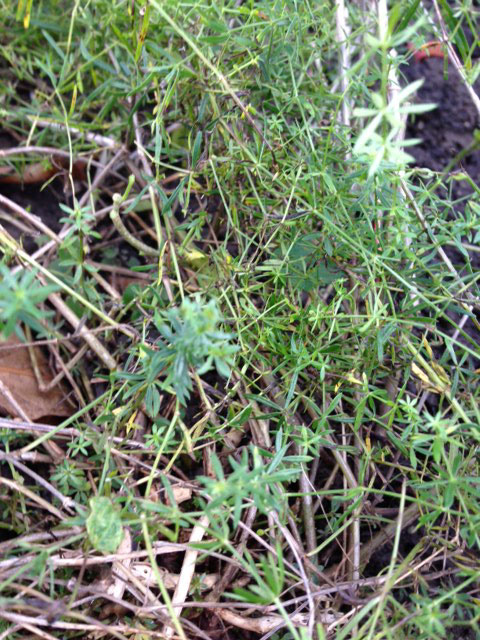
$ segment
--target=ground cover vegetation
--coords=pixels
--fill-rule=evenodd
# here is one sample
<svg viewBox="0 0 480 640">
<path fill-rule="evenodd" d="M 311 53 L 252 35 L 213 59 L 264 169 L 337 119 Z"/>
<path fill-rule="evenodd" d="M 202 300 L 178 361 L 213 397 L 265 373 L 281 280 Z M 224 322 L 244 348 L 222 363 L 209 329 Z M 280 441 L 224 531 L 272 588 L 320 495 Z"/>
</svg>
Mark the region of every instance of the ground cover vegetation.
<svg viewBox="0 0 480 640">
<path fill-rule="evenodd" d="M 479 143 L 475 136 L 444 172 L 429 171 L 412 163 L 404 126 L 436 107 L 415 98 L 421 82 L 408 83 L 402 71 L 433 38 L 445 61 L 445 75 L 461 73 L 475 103 L 476 8 L 470 1 L 421 3 L 417 0 L 358 2 L 296 0 L 191 2 L 187 0 L 4 1 L 0 3 L 1 222 L 0 343 L 0 511 L 0 638 L 172 638 L 375 639 L 479 637 L 480 538 L 478 257 L 480 190 L 460 162 Z M 471 191 L 458 202 L 452 195 L 452 185 L 463 182 Z"/>
</svg>

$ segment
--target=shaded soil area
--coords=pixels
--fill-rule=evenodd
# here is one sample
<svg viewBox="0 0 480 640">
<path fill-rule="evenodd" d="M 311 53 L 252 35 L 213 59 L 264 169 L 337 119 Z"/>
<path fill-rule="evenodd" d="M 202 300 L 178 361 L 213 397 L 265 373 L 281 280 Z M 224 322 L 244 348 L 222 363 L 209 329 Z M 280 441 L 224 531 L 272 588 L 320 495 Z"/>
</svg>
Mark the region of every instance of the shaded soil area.
<svg viewBox="0 0 480 640">
<path fill-rule="evenodd" d="M 422 142 L 408 150 L 415 159 L 416 165 L 436 171 L 442 171 L 461 151 L 470 147 L 474 140 L 475 129 L 479 127 L 479 115 L 473 102 L 457 71 L 447 64 L 443 58 L 433 57 L 416 61 L 412 57 L 410 65 L 401 68 L 409 82 L 422 78 L 424 82 L 416 95 L 419 103 L 434 103 L 438 106 L 433 110 L 415 117 L 407 126 L 407 138 L 419 138 Z M 454 169 L 460 169 L 469 173 L 474 182 L 478 182 L 480 174 L 480 148 L 466 156 Z M 452 194 L 454 201 L 465 197 L 473 191 L 466 181 L 454 181 L 452 185 Z M 474 86 L 476 93 L 480 95 L 480 80 Z"/>
<path fill-rule="evenodd" d="M 415 165 L 435 171 L 464 172 L 468 174 L 475 185 L 480 185 L 480 145 L 475 146 L 476 130 L 480 129 L 480 116 L 468 92 L 457 71 L 441 57 L 433 57 L 416 60 L 412 57 L 409 65 L 401 68 L 407 82 L 412 82 L 421 78 L 425 81 L 417 93 L 417 102 L 422 103 L 433 103 L 437 105 L 435 109 L 417 116 L 407 124 L 406 139 L 415 138 L 422 140 L 419 144 L 407 150 L 415 159 Z M 446 180 L 448 187 L 441 186 L 436 193 L 453 203 L 453 208 L 449 204 L 448 218 L 453 222 L 456 216 L 464 212 L 466 203 L 474 190 L 466 180 Z M 444 245 L 443 249 L 461 276 L 466 273 L 466 257 L 453 247 Z M 462 328 L 475 342 L 480 343 L 480 332 L 469 318 Z M 467 640 L 474 639 L 475 633 L 460 627 L 457 634 L 449 635 L 448 638 Z M 480 252 L 469 251 L 468 262 L 474 271 L 480 270 Z M 438 398 L 431 394 L 425 405 L 432 413 L 438 410 Z M 402 536 L 402 543 L 413 549 L 416 539 L 406 540 L 411 535 L 406 531 Z M 447 312 L 456 323 L 462 323 L 465 319 L 459 312 Z M 480 362 L 472 357 L 469 362 L 472 369 L 478 369 Z M 477 298 L 480 294 L 479 287 L 475 285 L 469 290 Z M 450 325 L 441 327 L 449 336 L 455 332 Z M 480 80 L 474 84 L 475 93 L 480 96 Z M 462 152 L 468 149 L 472 150 L 461 158 Z M 477 320 L 480 320 L 478 309 L 474 310 Z M 457 340 L 465 342 L 464 338 L 460 335 Z M 431 212 L 423 211 L 427 218 Z M 476 57 L 480 56 L 480 52 L 477 47 Z M 452 166 L 454 158 L 460 159 Z"/>
<path fill-rule="evenodd" d="M 426 57 L 421 60 L 416 60 L 412 57 L 409 64 L 401 68 L 408 83 L 421 78 L 424 82 L 417 94 L 417 102 L 422 103 L 434 103 L 438 106 L 433 110 L 415 117 L 407 125 L 406 138 L 416 138 L 422 140 L 419 144 L 407 150 L 415 159 L 415 165 L 439 172 L 449 169 L 449 173 L 456 172 L 466 172 L 477 186 L 480 181 L 480 143 L 475 146 L 476 132 L 480 127 L 480 116 L 467 90 L 456 69 L 442 57 Z M 474 190 L 466 180 L 450 180 L 446 178 L 445 182 L 447 186 L 442 186 L 437 189 L 437 194 L 449 200 L 448 218 L 452 221 L 465 210 L 465 205 Z M 443 249 L 461 276 L 467 272 L 465 256 L 453 246 L 444 246 Z M 480 333 L 470 318 L 464 325 L 464 330 L 475 342 L 480 343 Z M 480 253 L 472 250 L 467 258 L 471 269 L 477 271 L 480 267 Z M 480 294 L 479 285 L 475 285 L 469 291 L 477 298 Z M 457 322 L 462 321 L 462 315 L 452 312 L 451 317 Z M 480 79 L 473 87 L 477 95 L 480 95 Z M 471 364 L 472 368 L 478 368 L 480 364 L 477 360 L 472 358 Z M 450 335 L 454 332 L 451 327 L 443 327 Z M 478 310 L 474 310 L 478 321 L 480 317 Z M 480 56 L 480 51 L 477 46 L 476 56 Z M 461 158 L 465 150 L 471 150 Z M 431 212 L 424 210 L 427 217 Z M 452 165 L 455 159 L 460 160 Z M 458 340 L 464 341 L 461 335 Z"/>
</svg>

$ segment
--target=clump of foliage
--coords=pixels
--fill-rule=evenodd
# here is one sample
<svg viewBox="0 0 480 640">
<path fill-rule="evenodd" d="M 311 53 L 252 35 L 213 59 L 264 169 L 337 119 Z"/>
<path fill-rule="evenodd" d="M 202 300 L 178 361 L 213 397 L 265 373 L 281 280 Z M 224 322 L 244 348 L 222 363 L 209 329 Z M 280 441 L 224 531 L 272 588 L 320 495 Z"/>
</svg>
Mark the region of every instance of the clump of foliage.
<svg viewBox="0 0 480 640">
<path fill-rule="evenodd" d="M 120 376 L 130 381 L 126 397 L 140 392 L 145 394 L 145 404 L 148 412 L 152 417 L 158 414 L 160 402 L 160 389 L 173 388 L 182 406 L 189 399 L 192 388 L 190 369 L 200 376 L 215 368 L 219 375 L 229 377 L 234 354 L 238 351 L 238 346 L 229 343 L 234 335 L 220 330 L 221 315 L 215 300 L 204 303 L 199 296 L 192 299 L 184 299 L 180 306 L 161 312 L 155 311 L 154 325 L 163 339 L 156 340 L 154 349 L 143 343 L 138 347 L 139 357 L 138 370 L 134 373 L 124 373 Z"/>
<path fill-rule="evenodd" d="M 116 637 L 200 637 L 228 633 L 283 640 L 442 638 L 480 634 L 475 593 L 480 542 L 478 345 L 475 341 L 480 192 L 467 173 L 434 174 L 411 164 L 412 141 L 402 139 L 406 118 L 419 118 L 435 105 L 417 104 L 418 83 L 400 86 L 410 41 L 417 47 L 434 36 L 417 0 L 371 3 L 284 0 L 248 2 L 148 1 L 75 3 L 65 13 L 55 3 L 24 0 L 14 16 L 9 3 L 0 3 L 1 66 L 0 111 L 12 149 L 0 149 L 1 169 L 25 182 L 32 168 L 50 163 L 66 180 L 50 193 L 62 228 L 54 238 L 39 234 L 35 200 L 20 220 L 14 244 L 0 232 L 0 244 L 7 255 L 0 268 L 0 329 L 5 337 L 26 327 L 49 349 L 72 405 L 71 417 L 38 425 L 1 418 L 0 524 L 0 635 L 16 640 L 40 625 L 47 636 L 68 639 L 98 632 Z M 442 16 L 470 79 L 478 76 L 480 66 L 463 30 L 476 31 L 470 2 L 440 3 Z M 450 177 L 473 188 L 467 203 L 449 200 Z M 103 618 L 109 597 L 128 614 Z M 97 569 L 117 551 L 109 579 Z M 53 290 L 46 282 L 56 283 L 55 317 L 47 300 Z M 65 169 L 51 149 L 68 156 Z M 83 174 L 77 182 L 73 169 L 78 159 Z M 238 600 L 253 610 L 239 615 Z"/>
<path fill-rule="evenodd" d="M 4 264 L 0 264 L 0 334 L 7 337 L 14 332 L 23 337 L 21 326 L 22 322 L 38 331 L 42 331 L 40 321 L 48 318 L 51 314 L 40 306 L 57 287 L 41 285 L 36 279 L 36 274 L 34 270 L 14 273 Z"/>
</svg>

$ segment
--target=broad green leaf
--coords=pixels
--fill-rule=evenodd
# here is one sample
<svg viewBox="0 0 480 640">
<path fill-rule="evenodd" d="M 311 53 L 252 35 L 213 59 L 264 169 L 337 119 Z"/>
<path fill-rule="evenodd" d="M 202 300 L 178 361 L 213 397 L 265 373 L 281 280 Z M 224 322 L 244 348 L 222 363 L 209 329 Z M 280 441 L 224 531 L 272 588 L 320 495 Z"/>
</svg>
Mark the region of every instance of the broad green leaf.
<svg viewBox="0 0 480 640">
<path fill-rule="evenodd" d="M 114 553 L 118 548 L 123 537 L 123 530 L 120 515 L 115 508 L 111 500 L 107 497 L 94 497 L 89 501 L 91 512 L 86 521 L 87 531 L 90 541 L 94 548 L 103 553 Z"/>
</svg>

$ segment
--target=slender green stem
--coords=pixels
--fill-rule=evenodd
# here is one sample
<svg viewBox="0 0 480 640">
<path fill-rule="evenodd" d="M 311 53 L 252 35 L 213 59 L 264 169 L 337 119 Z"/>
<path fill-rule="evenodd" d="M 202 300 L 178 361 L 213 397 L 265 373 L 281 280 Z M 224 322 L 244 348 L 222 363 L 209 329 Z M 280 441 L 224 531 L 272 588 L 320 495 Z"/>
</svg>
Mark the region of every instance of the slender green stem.
<svg viewBox="0 0 480 640">
<path fill-rule="evenodd" d="M 151 566 L 154 574 L 162 597 L 164 601 L 172 623 L 179 636 L 183 640 L 187 640 L 186 636 L 182 628 L 174 608 L 170 597 L 165 587 L 155 558 L 147 525 L 146 516 L 142 513 L 140 517 L 145 544 Z"/>
<path fill-rule="evenodd" d="M 126 242 L 145 255 L 153 257 L 159 257 L 160 251 L 141 242 L 130 233 L 121 220 L 119 215 L 120 209 L 123 199 L 120 194 L 113 194 L 113 207 L 110 214 L 110 217 L 116 229 Z"/>
</svg>

